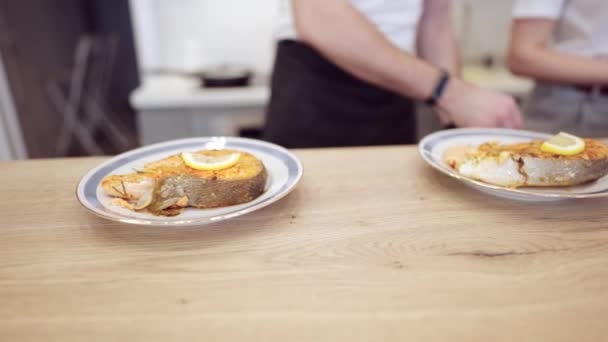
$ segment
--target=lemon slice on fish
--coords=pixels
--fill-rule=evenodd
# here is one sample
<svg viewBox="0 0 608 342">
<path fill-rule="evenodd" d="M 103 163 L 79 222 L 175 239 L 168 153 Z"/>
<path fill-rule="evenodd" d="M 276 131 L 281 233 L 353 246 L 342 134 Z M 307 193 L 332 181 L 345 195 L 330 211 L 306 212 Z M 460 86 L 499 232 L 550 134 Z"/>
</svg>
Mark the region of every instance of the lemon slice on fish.
<svg viewBox="0 0 608 342">
<path fill-rule="evenodd" d="M 239 153 L 232 153 L 224 155 L 218 156 L 214 156 L 188 152 L 184 152 L 180 155 L 186 165 L 194 169 L 201 170 L 220 170 L 229 168 L 235 165 L 239 161 L 241 154 Z"/>
<path fill-rule="evenodd" d="M 583 139 L 573 135 L 561 132 L 550 139 L 542 144 L 541 149 L 544 152 L 553 153 L 555 154 L 568 156 L 569 155 L 575 155 L 581 152 L 585 149 L 585 142 Z"/>
</svg>

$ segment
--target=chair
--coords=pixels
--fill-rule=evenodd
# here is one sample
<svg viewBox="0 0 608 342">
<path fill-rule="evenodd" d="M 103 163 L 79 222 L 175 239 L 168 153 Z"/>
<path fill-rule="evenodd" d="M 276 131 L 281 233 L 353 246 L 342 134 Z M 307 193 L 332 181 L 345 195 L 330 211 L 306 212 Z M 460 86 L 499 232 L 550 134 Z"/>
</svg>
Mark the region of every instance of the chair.
<svg viewBox="0 0 608 342">
<path fill-rule="evenodd" d="M 54 105 L 63 118 L 63 122 L 56 146 L 56 155 L 61 156 L 66 156 L 75 139 L 81 145 L 85 152 L 91 155 L 100 155 L 104 153 L 100 145 L 96 142 L 95 137 L 96 132 L 103 132 L 118 150 L 123 150 L 129 147 L 128 136 L 110 115 L 111 111 L 106 101 L 109 88 L 118 45 L 118 38 L 114 36 L 99 36 L 87 35 L 80 38 L 75 49 L 74 65 L 70 73 L 69 81 L 53 80 L 47 84 L 47 90 Z"/>
</svg>

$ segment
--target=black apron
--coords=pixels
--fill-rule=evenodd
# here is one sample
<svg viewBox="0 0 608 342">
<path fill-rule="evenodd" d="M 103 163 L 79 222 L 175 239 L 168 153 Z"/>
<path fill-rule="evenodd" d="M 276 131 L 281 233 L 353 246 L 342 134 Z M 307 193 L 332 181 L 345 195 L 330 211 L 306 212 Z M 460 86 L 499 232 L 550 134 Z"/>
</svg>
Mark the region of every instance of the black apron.
<svg viewBox="0 0 608 342">
<path fill-rule="evenodd" d="M 290 40 L 283 40 L 278 43 L 277 51 L 271 83 L 271 96 L 266 115 L 266 123 L 263 135 L 264 139 L 290 148 L 404 144 L 416 143 L 415 107 L 412 101 L 397 94 L 372 85 L 353 76 L 327 60 L 314 49 L 303 43 Z"/>
</svg>

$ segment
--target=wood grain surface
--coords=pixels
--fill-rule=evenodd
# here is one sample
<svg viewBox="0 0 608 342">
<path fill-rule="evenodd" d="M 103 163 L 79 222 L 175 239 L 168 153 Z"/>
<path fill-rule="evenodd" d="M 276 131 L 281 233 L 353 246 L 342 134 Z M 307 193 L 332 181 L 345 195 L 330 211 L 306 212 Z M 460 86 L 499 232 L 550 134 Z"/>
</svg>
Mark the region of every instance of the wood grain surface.
<svg viewBox="0 0 608 342">
<path fill-rule="evenodd" d="M 104 158 L 48 160 L 0 163 L 0 341 L 410 341 L 608 341 L 608 199 L 535 204 L 514 202 L 486 196 L 432 170 L 422 162 L 413 146 L 295 151 L 305 166 L 305 176 L 293 193 L 274 205 L 240 218 L 200 228 L 149 228 L 117 224 L 94 217 L 81 208 L 73 193 L 81 176 Z"/>
</svg>

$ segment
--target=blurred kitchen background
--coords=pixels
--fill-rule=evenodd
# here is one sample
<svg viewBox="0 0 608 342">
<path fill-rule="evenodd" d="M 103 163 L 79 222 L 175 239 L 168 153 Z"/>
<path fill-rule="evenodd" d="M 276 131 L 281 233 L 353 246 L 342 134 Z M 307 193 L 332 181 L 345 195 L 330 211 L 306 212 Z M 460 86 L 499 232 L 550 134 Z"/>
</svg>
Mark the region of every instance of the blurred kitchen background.
<svg viewBox="0 0 608 342">
<path fill-rule="evenodd" d="M 274 31 L 280 0 L 55 0 L 1 0 L 0 8 L 0 160 L 12 159 L 114 154 L 145 144 L 191 136 L 228 135 L 258 137 L 264 122 L 264 108 L 269 96 L 268 81 L 274 54 Z M 522 100 L 532 88 L 531 81 L 512 76 L 503 66 L 508 38 L 512 0 L 453 0 L 455 22 L 462 49 L 465 79 L 481 86 L 506 92 Z M 434 117 L 420 107 L 419 134 L 423 135 L 437 128 Z"/>
</svg>

